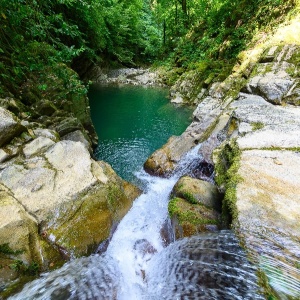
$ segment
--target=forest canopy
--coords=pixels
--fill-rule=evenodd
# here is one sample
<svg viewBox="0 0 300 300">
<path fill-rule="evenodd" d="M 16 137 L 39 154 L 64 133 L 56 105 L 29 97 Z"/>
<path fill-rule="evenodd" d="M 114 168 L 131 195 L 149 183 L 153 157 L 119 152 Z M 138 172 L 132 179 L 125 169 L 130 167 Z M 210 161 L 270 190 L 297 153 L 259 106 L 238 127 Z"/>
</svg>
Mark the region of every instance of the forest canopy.
<svg viewBox="0 0 300 300">
<path fill-rule="evenodd" d="M 275 20 L 295 5 L 294 0 L 128 0 L 2 0 L 0 4 L 0 96 L 20 96 L 18 87 L 38 74 L 50 69 L 58 76 L 69 76 L 59 64 L 72 68 L 83 78 L 94 63 L 103 66 L 115 66 L 119 65 L 132 66 L 148 64 L 158 60 L 172 67 L 187 69 L 193 68 L 199 62 L 219 59 L 229 61 L 235 59 L 237 55 L 246 45 L 257 30 Z M 45 85 L 39 83 L 40 89 L 46 89 Z"/>
</svg>

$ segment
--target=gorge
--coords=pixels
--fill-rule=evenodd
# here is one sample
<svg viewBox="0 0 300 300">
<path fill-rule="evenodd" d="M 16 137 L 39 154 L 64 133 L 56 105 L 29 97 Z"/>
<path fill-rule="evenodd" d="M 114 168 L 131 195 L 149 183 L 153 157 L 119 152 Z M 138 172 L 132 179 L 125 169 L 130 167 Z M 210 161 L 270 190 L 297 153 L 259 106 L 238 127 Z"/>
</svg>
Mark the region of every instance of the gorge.
<svg viewBox="0 0 300 300">
<path fill-rule="evenodd" d="M 0 6 L 0 299 L 206 299 L 300 299 L 300 200 L 299 195 L 300 179 L 300 86 L 299 71 L 300 45 L 300 2 L 296 0 L 232 0 L 196 1 L 147 0 L 16 1 L 2 0 Z M 128 104 L 114 103 L 113 93 L 104 101 L 103 120 L 130 113 L 117 130 L 114 124 L 97 126 L 92 93 L 100 84 L 121 93 L 127 91 L 138 100 L 143 99 L 138 89 L 145 91 L 153 101 L 163 88 L 169 88 L 170 102 L 193 110 L 191 121 L 184 118 L 177 128 L 177 109 L 167 101 L 156 109 L 142 100 L 144 108 L 139 107 L 137 112 Z M 132 136 L 114 137 L 113 146 L 109 141 L 116 131 L 121 131 L 133 122 Z M 169 115 L 170 121 L 162 121 L 147 115 L 153 109 Z M 106 91 L 99 88 L 100 94 L 105 95 Z"/>
</svg>

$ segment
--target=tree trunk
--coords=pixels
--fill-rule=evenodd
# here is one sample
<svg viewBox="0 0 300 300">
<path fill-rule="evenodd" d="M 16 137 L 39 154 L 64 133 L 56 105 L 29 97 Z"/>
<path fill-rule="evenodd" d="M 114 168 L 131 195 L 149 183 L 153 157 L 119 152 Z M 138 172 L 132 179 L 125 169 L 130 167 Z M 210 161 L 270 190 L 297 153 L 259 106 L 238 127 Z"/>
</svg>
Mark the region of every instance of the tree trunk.
<svg viewBox="0 0 300 300">
<path fill-rule="evenodd" d="M 182 0 L 182 10 L 185 16 L 187 15 L 187 4 L 186 0 Z"/>
</svg>

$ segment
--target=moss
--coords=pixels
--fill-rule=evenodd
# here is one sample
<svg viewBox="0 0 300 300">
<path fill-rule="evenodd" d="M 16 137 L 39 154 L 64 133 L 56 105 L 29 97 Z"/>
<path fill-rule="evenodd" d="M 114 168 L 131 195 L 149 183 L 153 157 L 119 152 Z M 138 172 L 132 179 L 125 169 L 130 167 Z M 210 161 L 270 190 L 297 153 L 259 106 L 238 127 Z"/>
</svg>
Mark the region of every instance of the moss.
<svg viewBox="0 0 300 300">
<path fill-rule="evenodd" d="M 238 120 L 234 118 L 231 118 L 228 128 L 227 133 L 230 137 L 233 133 L 235 131 L 238 129 Z"/>
<path fill-rule="evenodd" d="M 264 126 L 265 125 L 261 122 L 255 122 L 251 123 L 252 130 L 254 131 L 262 129 Z"/>
<path fill-rule="evenodd" d="M 19 260 L 15 260 L 11 265 L 10 267 L 14 270 L 18 272 L 17 273 L 21 275 L 34 276 L 38 275 L 40 269 L 39 264 L 35 262 L 31 262 L 31 263 L 27 265 L 23 261 Z"/>
<path fill-rule="evenodd" d="M 12 255 L 18 255 L 24 253 L 24 250 L 16 250 L 16 251 L 10 248 L 9 244 L 7 243 L 5 243 L 0 245 L 0 254 L 9 255 L 7 256 Z"/>
<path fill-rule="evenodd" d="M 241 153 L 235 140 L 225 144 L 219 152 L 217 156 L 217 160 L 215 166 L 216 175 L 215 180 L 218 186 L 225 188 L 225 193 L 222 206 L 222 222 L 224 226 L 229 226 L 233 220 L 237 219 L 236 200 L 236 190 L 237 184 L 241 181 L 241 177 L 237 174 L 240 166 L 240 157 Z"/>
<path fill-rule="evenodd" d="M 175 215 L 177 217 L 180 224 L 187 223 L 194 225 L 213 224 L 218 225 L 217 215 L 213 213 L 213 211 L 207 208 L 206 208 L 199 204 L 191 204 L 184 199 L 176 197 L 172 199 L 169 203 L 168 208 L 169 214 L 172 219 Z"/>
<path fill-rule="evenodd" d="M 257 272 L 258 281 L 258 285 L 263 288 L 263 293 L 266 299 L 269 300 L 279 300 L 280 298 L 275 292 L 270 285 L 267 277 L 265 273 L 260 269 Z"/>
</svg>

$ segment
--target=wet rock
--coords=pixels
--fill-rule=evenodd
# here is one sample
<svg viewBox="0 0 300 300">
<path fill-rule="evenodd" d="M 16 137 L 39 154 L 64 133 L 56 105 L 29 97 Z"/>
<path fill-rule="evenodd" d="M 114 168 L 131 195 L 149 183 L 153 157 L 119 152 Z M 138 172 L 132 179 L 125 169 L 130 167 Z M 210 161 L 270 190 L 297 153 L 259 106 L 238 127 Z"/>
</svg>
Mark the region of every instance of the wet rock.
<svg viewBox="0 0 300 300">
<path fill-rule="evenodd" d="M 169 203 L 168 209 L 171 220 L 173 231 L 174 238 L 178 239 L 195 235 L 202 232 L 213 231 L 218 230 L 218 226 L 220 225 L 220 215 L 218 212 L 206 207 L 201 204 L 193 204 L 186 200 L 182 198 L 177 197 L 172 199 Z"/>
<path fill-rule="evenodd" d="M 299 232 L 300 216 L 300 199 L 298 191 L 300 184 L 300 172 L 299 170 L 300 158 L 299 152 L 283 151 L 249 150 L 242 152 L 238 174 L 241 179 L 238 183 L 236 189 L 236 212 L 237 218 L 234 224 L 235 228 L 239 235 L 243 240 L 247 249 L 268 275 L 271 283 L 275 288 L 297 298 L 300 292 L 296 283 L 300 281 L 300 276 L 299 272 L 296 268 L 300 258 L 299 244 L 300 236 Z M 290 286 L 289 291 L 285 290 L 284 282 L 295 282 Z"/>
<path fill-rule="evenodd" d="M 170 202 L 168 208 L 171 219 L 175 239 L 194 235 L 200 232 L 210 231 L 218 229 L 220 219 L 221 205 L 221 197 L 215 185 L 205 181 L 185 176 L 178 180 L 173 189 L 171 194 L 173 198 Z"/>
<path fill-rule="evenodd" d="M 220 212 L 222 207 L 221 200 L 222 198 L 218 191 L 217 187 L 211 183 L 201 180 L 185 176 L 178 180 L 173 189 L 172 194 L 173 196 L 182 198 L 186 200 L 192 204 L 200 204 L 212 209 L 216 210 Z"/>
<path fill-rule="evenodd" d="M 230 231 L 222 231 L 219 233 L 205 233 L 186 239 L 179 240 L 172 244 L 154 257 L 150 262 L 146 278 L 149 288 L 149 299 L 158 299 L 163 295 L 164 299 L 170 300 L 175 299 L 245 299 L 252 300 L 265 299 L 260 293 L 260 289 L 258 285 L 258 279 L 255 273 L 257 269 L 248 262 L 245 254 L 239 245 L 239 242 Z"/>
<path fill-rule="evenodd" d="M 147 160 L 144 165 L 144 169 L 150 174 L 166 177 L 166 176 L 170 175 L 175 168 L 181 157 L 191 149 L 195 144 L 195 139 L 190 137 L 186 138 L 182 136 L 172 136 L 164 146 L 153 153 Z"/>
<path fill-rule="evenodd" d="M 146 171 L 151 174 L 162 176 L 166 176 L 170 175 L 177 165 L 180 159 L 191 149 L 197 144 L 207 139 L 218 123 L 218 119 L 221 114 L 223 109 L 227 106 L 230 100 L 224 102 L 216 98 L 206 97 L 193 113 L 194 120 L 181 136 L 172 136 L 164 146 L 153 153 L 147 160 L 144 165 Z"/>
<path fill-rule="evenodd" d="M 5 109 L 1 107 L 0 108 L 0 147 L 6 143 L 7 143 L 12 140 L 15 136 L 17 136 L 24 131 L 25 131 L 25 129 L 21 124 L 19 120 L 12 113 Z"/>
</svg>

